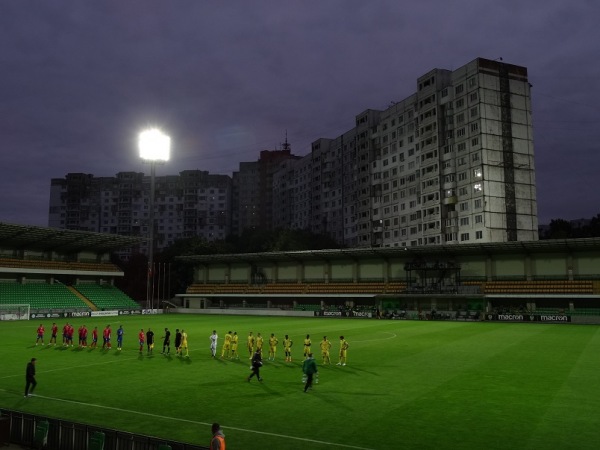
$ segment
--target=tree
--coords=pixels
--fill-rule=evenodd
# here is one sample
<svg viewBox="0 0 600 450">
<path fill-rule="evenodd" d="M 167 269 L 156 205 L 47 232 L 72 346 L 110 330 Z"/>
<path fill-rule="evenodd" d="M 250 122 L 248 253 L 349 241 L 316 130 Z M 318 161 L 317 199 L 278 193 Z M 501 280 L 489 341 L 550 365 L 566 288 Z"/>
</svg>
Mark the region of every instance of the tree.
<svg viewBox="0 0 600 450">
<path fill-rule="evenodd" d="M 548 239 L 567 239 L 573 237 L 573 232 L 572 225 L 567 221 L 563 219 L 552 219 L 549 225 Z"/>
</svg>

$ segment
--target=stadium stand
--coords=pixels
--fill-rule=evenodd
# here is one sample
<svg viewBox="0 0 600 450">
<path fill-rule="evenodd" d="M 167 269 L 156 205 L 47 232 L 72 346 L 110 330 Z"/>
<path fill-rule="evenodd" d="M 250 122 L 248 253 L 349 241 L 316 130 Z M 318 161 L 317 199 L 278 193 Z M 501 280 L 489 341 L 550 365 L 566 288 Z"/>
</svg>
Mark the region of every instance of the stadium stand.
<svg viewBox="0 0 600 450">
<path fill-rule="evenodd" d="M 34 283 L 26 284 L 1 282 L 0 285 L 0 302 L 4 304 L 29 304 L 31 309 L 88 309 L 88 305 L 70 291 L 67 286 L 60 284 Z"/>
<path fill-rule="evenodd" d="M 483 292 L 486 294 L 594 294 L 594 285 L 592 281 L 578 280 L 540 280 L 538 281 L 494 281 L 483 283 Z"/>
<path fill-rule="evenodd" d="M 139 309 L 140 305 L 114 286 L 110 285 L 90 284 L 78 284 L 73 287 L 84 296 L 100 310 L 121 309 Z"/>
<path fill-rule="evenodd" d="M 0 267 L 9 268 L 47 269 L 52 270 L 86 271 L 109 272 L 118 272 L 122 269 L 111 263 L 99 263 L 77 262 L 56 261 L 50 260 L 32 259 L 0 258 Z"/>
</svg>

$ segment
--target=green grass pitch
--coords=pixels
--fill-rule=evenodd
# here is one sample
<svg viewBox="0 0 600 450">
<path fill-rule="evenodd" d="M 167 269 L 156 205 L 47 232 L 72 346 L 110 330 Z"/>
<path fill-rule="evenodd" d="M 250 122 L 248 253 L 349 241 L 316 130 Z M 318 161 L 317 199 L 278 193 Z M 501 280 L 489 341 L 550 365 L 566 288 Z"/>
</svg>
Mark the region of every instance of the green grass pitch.
<svg viewBox="0 0 600 450">
<path fill-rule="evenodd" d="M 211 422 L 221 422 L 230 449 L 456 449 L 596 449 L 600 442 L 600 327 L 568 325 L 362 320 L 350 319 L 172 315 L 85 319 L 86 326 L 102 329 L 109 322 L 113 330 L 113 350 L 107 351 L 33 345 L 38 321 L 0 322 L 0 407 L 208 446 Z M 310 333 L 314 349 L 325 334 L 332 342 L 332 366 L 322 366 L 318 350 L 319 383 L 305 395 L 301 381 L 302 339 Z M 250 369 L 245 343 L 248 331 L 259 332 L 266 338 L 274 332 L 280 341 L 276 362 L 266 361 L 262 369 L 263 383 L 245 381 Z M 240 335 L 240 361 L 211 359 L 208 338 L 214 328 L 219 332 L 219 356 L 224 334 L 231 329 Z M 185 329 L 189 333 L 190 359 L 160 355 L 164 327 Z M 37 357 L 37 396 L 23 399 L 25 365 L 31 357 Z M 138 354 L 137 333 L 141 327 L 155 330 L 157 341 L 153 357 Z M 336 366 L 339 335 L 344 335 L 350 343 L 347 367 Z M 293 363 L 285 363 L 281 343 L 286 333 L 294 339 Z M 126 331 L 124 350 L 115 350 L 116 330 L 121 323 Z M 51 321 L 44 321 L 47 343 Z M 75 330 L 85 321 L 76 319 Z"/>
</svg>

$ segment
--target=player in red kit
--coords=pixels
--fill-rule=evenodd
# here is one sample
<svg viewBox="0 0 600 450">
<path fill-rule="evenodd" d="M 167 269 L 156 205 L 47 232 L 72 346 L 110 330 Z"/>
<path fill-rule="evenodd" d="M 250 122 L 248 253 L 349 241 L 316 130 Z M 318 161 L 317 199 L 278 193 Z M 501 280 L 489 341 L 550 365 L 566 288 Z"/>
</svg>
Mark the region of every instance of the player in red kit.
<svg viewBox="0 0 600 450">
<path fill-rule="evenodd" d="M 144 352 L 143 351 L 145 340 L 145 335 L 143 327 L 138 334 L 140 348 L 139 346 L 139 352 L 140 354 Z"/>
<path fill-rule="evenodd" d="M 42 345 L 44 345 L 44 334 L 45 330 L 43 324 L 42 325 L 41 323 L 37 329 L 37 336 L 35 345 L 37 346 L 39 341 L 41 341 Z"/>
<path fill-rule="evenodd" d="M 67 332 L 67 346 L 70 344 L 71 347 L 73 347 L 73 341 L 74 327 L 70 324 L 69 324 Z"/>
<path fill-rule="evenodd" d="M 63 327 L 62 333 L 63 335 L 63 346 L 65 346 L 65 348 L 68 344 L 68 337 L 69 323 L 67 322 Z"/>
<path fill-rule="evenodd" d="M 52 324 L 51 333 L 51 338 L 49 344 L 54 343 L 55 346 L 56 344 L 56 340 L 58 331 L 58 327 L 55 322 Z"/>
<path fill-rule="evenodd" d="M 94 327 L 93 331 L 92 332 L 92 343 L 90 347 L 91 348 L 96 348 L 97 346 L 98 336 L 98 332 L 97 327 Z"/>
<path fill-rule="evenodd" d="M 111 332 L 110 325 L 107 325 L 103 332 L 103 349 L 108 348 L 106 349 L 111 349 L 111 341 L 110 343 L 111 336 Z"/>
<path fill-rule="evenodd" d="M 84 324 L 81 329 L 81 344 L 83 348 L 87 347 L 87 338 L 88 330 L 86 326 Z"/>
</svg>

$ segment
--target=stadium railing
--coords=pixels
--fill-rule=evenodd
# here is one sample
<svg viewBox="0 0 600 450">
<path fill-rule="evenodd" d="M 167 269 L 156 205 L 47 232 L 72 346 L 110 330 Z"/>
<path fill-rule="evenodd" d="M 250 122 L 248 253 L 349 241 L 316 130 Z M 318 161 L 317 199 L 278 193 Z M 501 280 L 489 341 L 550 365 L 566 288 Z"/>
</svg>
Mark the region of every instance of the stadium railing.
<svg viewBox="0 0 600 450">
<path fill-rule="evenodd" d="M 144 435 L 130 433 L 112 429 L 107 429 L 89 425 L 52 418 L 42 417 L 14 410 L 2 409 L 1 416 L 10 419 L 10 442 L 28 448 L 37 448 L 36 435 L 42 424 L 47 428 L 47 442 L 45 448 L 67 450 L 93 450 L 89 443 L 94 441 L 91 436 L 98 436 L 98 432 L 104 434 L 104 449 L 134 448 L 140 450 L 158 450 L 163 446 L 168 445 L 173 450 L 210 450 L 207 447 Z"/>
</svg>

